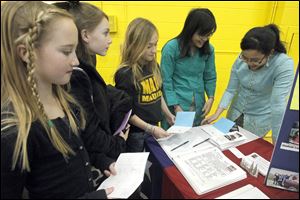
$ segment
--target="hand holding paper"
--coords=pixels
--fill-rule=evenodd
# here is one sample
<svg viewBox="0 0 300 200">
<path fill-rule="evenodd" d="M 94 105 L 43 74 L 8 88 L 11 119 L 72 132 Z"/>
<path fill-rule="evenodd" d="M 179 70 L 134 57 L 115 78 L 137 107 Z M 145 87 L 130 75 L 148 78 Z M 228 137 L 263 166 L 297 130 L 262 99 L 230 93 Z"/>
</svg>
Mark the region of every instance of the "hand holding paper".
<svg viewBox="0 0 300 200">
<path fill-rule="evenodd" d="M 113 135 L 115 136 L 116 135 L 120 133 L 124 130 L 131 116 L 132 110 L 132 109 L 128 111 L 128 114 L 127 112 L 119 128 L 115 131 Z"/>
<path fill-rule="evenodd" d="M 107 196 L 110 198 L 128 198 L 138 187 L 142 183 L 144 176 L 144 174 L 149 153 L 121 153 L 116 162 L 115 167 L 117 174 L 109 177 L 101 184 L 97 190 L 107 188 L 113 187 L 114 189 L 112 193 Z"/>
</svg>

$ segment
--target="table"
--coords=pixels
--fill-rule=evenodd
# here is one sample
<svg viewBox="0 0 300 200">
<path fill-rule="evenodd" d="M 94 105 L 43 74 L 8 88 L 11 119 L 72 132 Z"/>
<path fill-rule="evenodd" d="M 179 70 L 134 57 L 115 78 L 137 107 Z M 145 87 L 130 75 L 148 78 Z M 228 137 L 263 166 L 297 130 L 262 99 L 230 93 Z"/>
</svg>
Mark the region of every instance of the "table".
<svg viewBox="0 0 300 200">
<path fill-rule="evenodd" d="M 150 156 L 149 158 L 152 163 L 152 167 L 150 169 L 152 185 L 152 194 L 151 198 L 176 199 L 200 199 L 198 198 L 212 199 L 225 194 L 248 184 L 251 184 L 259 189 L 272 199 L 299 199 L 299 193 L 279 189 L 265 186 L 264 183 L 264 177 L 259 174 L 258 178 L 253 177 L 247 173 L 247 178 L 213 191 L 202 195 L 198 196 L 180 172 L 166 154 L 154 138 L 151 136 L 146 139 L 146 150 L 150 152 Z M 255 137 L 250 135 L 250 139 L 246 143 L 236 147 L 245 155 L 251 154 L 253 151 L 270 161 L 273 149 L 273 145 L 260 138 Z M 241 159 L 236 158 L 228 149 L 222 152 L 234 162 L 239 165 Z"/>
</svg>

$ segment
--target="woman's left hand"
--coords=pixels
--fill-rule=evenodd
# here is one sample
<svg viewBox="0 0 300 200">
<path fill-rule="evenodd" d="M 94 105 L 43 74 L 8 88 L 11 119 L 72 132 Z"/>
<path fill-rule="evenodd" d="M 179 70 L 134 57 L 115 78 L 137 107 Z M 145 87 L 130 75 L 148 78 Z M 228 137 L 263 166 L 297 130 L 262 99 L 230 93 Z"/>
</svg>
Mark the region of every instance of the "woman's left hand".
<svg viewBox="0 0 300 200">
<path fill-rule="evenodd" d="M 208 99 L 205 104 L 202 110 L 204 112 L 201 117 L 205 117 L 210 111 L 212 107 L 214 100 L 214 99 L 215 98 L 212 97 L 208 98 Z"/>
</svg>

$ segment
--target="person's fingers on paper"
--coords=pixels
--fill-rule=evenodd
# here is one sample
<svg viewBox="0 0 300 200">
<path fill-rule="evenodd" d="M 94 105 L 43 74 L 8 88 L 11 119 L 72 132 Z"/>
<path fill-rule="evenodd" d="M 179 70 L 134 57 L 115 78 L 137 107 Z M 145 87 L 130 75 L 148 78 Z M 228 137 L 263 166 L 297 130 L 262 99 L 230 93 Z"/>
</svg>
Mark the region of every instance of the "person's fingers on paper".
<svg viewBox="0 0 300 200">
<path fill-rule="evenodd" d="M 117 173 L 115 167 L 115 162 L 114 162 L 110 164 L 109 169 L 109 170 L 112 175 L 116 175 Z"/>
<path fill-rule="evenodd" d="M 111 174 L 109 170 L 104 170 L 104 173 L 106 177 L 109 177 Z"/>
<path fill-rule="evenodd" d="M 111 188 L 106 188 L 105 191 L 107 196 L 113 192 L 114 188 L 115 187 L 109 187 Z"/>
<path fill-rule="evenodd" d="M 201 125 L 209 124 L 217 119 L 217 117 L 214 113 L 214 115 L 212 115 L 202 120 Z"/>
<path fill-rule="evenodd" d="M 156 139 L 166 137 L 170 135 L 171 134 L 167 132 L 163 129 L 161 127 L 155 126 L 154 128 L 153 135 Z"/>
<path fill-rule="evenodd" d="M 206 118 L 201 121 L 201 125 L 204 125 L 208 123 L 207 120 L 207 118 Z"/>
</svg>

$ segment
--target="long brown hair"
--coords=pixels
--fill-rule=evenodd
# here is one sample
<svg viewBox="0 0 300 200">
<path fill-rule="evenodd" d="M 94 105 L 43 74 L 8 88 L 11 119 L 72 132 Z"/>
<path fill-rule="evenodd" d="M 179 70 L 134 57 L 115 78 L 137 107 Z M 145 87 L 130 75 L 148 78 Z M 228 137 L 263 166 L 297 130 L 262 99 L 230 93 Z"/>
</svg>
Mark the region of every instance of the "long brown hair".
<svg viewBox="0 0 300 200">
<path fill-rule="evenodd" d="M 61 136 L 56 128 L 47 117 L 37 89 L 37 82 L 35 78 L 35 52 L 42 43 L 47 34 L 50 34 L 53 28 L 52 23 L 63 18 L 68 18 L 72 19 L 71 15 L 64 11 L 42 2 L 34 2 L 19 1 L 15 2 L 6 2 L 1 5 L 1 135 L 5 134 L 5 130 L 9 128 L 16 127 L 18 130 L 13 156 L 12 170 L 19 164 L 22 170 L 30 171 L 30 169 L 27 152 L 27 140 L 32 122 L 39 121 L 45 129 L 52 144 L 66 158 L 74 152 Z M 85 125 L 85 121 L 82 108 L 76 102 L 73 97 L 66 92 L 61 86 L 53 84 L 52 89 L 68 118 L 72 131 L 78 135 L 78 128 L 76 122 L 75 116 L 70 108 L 71 104 L 74 105 L 80 109 L 80 125 L 82 129 Z M 29 55 L 27 64 L 23 62 L 17 53 L 17 46 L 21 44 L 25 46 Z"/>
<path fill-rule="evenodd" d="M 79 59 L 84 62 L 93 66 L 95 65 L 93 58 L 90 54 L 90 53 L 87 47 L 82 39 L 81 32 L 84 28 L 85 29 L 90 32 L 92 32 L 99 24 L 105 17 L 108 21 L 108 17 L 105 13 L 95 6 L 88 3 L 81 2 L 77 1 L 68 1 L 66 2 L 57 2 L 52 5 L 54 5 L 58 7 L 66 10 L 70 13 L 72 14 L 75 19 L 75 23 L 77 27 L 79 36 L 78 39 L 78 45 L 76 51 L 76 53 Z"/>
<path fill-rule="evenodd" d="M 143 18 L 136 18 L 129 24 L 126 32 L 125 41 L 123 45 L 122 50 L 121 61 L 120 68 L 125 67 L 131 67 L 134 79 L 134 84 L 136 88 L 139 88 L 138 81 L 143 78 L 142 71 L 142 67 L 139 63 L 143 55 L 147 48 L 149 42 L 154 33 L 158 33 L 158 31 L 154 24 L 148 20 Z M 151 69 L 158 84 L 160 87 L 162 82 L 160 73 L 155 54 L 155 58 L 150 62 L 147 67 Z"/>
</svg>

